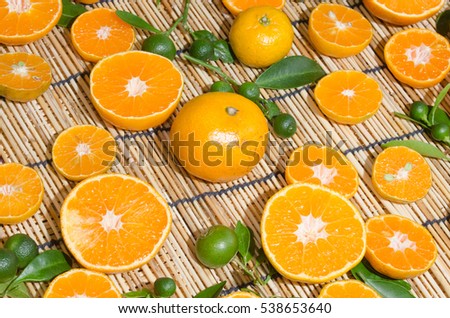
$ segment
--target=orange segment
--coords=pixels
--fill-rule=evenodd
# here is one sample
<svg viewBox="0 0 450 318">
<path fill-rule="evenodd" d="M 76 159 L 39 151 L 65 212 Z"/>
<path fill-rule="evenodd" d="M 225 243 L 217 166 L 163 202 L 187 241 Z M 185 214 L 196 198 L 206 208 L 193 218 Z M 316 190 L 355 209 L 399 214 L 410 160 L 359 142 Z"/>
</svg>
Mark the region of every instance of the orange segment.
<svg viewBox="0 0 450 318">
<path fill-rule="evenodd" d="M 26 102 L 35 99 L 42 94 L 49 88 L 52 78 L 50 65 L 42 58 L 36 55 L 20 52 L 12 53 L 0 54 L 0 96 L 3 96 L 8 99 L 20 102 Z"/>
<path fill-rule="evenodd" d="M 309 21 L 308 33 L 311 41 L 315 48 L 321 53 L 329 56 L 341 58 L 358 54 L 368 46 L 372 38 L 372 27 L 368 20 L 356 11 L 343 5 L 335 4 L 322 4 L 317 6 L 311 14 Z"/>
<path fill-rule="evenodd" d="M 350 70 L 343 70 L 334 72 L 322 78 L 317 85 L 314 92 L 316 101 L 319 107 L 326 116 L 339 123 L 344 124 L 357 124 L 366 120 L 375 114 L 379 109 L 383 96 L 380 87 L 376 81 L 362 72 Z"/>
<path fill-rule="evenodd" d="M 96 64 L 90 75 L 91 93 L 91 98 L 97 110 L 104 119 L 121 128 L 133 130 L 143 130 L 160 125 L 170 117 L 180 100 L 183 88 L 183 78 L 181 73 L 170 60 L 159 55 L 140 51 L 131 51 L 113 55 L 104 59 Z"/>
<path fill-rule="evenodd" d="M 223 298 L 262 298 L 252 292 L 242 291 L 235 291 L 237 292 L 233 292 L 227 295 L 222 297 Z"/>
<path fill-rule="evenodd" d="M 357 280 L 341 280 L 326 284 L 322 289 L 318 297 L 321 298 L 381 298 L 381 296 L 373 289 L 367 285 Z"/>
<path fill-rule="evenodd" d="M 417 152 L 406 147 L 393 147 L 388 148 L 378 155 L 373 166 L 372 181 L 375 189 L 379 195 L 388 200 L 400 203 L 410 203 L 424 198 L 427 194 L 432 184 L 432 180 L 431 169 L 423 157 Z"/>
<path fill-rule="evenodd" d="M 422 29 L 408 29 L 394 34 L 387 43 L 384 49 L 384 54 L 386 63 L 389 69 L 398 80 L 415 88 L 424 88 L 433 86 L 439 83 L 446 77 L 450 70 L 450 45 L 447 39 L 433 31 Z"/>
<path fill-rule="evenodd" d="M 104 274 L 83 269 L 72 269 L 56 277 L 51 283 L 44 294 L 44 298 L 121 298 L 121 294 L 109 277 Z"/>
<path fill-rule="evenodd" d="M 413 277 L 421 274 L 427 271 L 433 264 L 437 256 L 437 248 L 433 238 L 427 229 L 421 225 L 407 218 L 396 215 L 384 215 L 369 219 L 366 224 L 367 234 L 367 247 L 366 258 L 375 270 L 389 277 L 397 279 L 404 279 Z"/>
<path fill-rule="evenodd" d="M 306 183 L 320 185 L 327 187 L 339 193 L 347 198 L 351 198 L 357 191 L 359 183 L 358 173 L 349 160 L 340 152 L 330 147 L 314 145 L 306 145 L 295 150 L 291 155 L 286 168 L 285 174 L 286 180 L 289 184 L 298 183 Z"/>
<path fill-rule="evenodd" d="M 286 0 L 222 0 L 222 2 L 227 9 L 234 15 L 238 15 L 239 13 L 248 9 L 252 7 L 259 6 L 272 6 L 278 9 L 282 9 L 284 7 L 285 1 Z"/>
<path fill-rule="evenodd" d="M 14 224 L 24 221 L 37 212 L 42 202 L 44 193 L 44 188 L 41 179 L 35 170 L 17 163 L 0 164 L 0 224 Z"/>
<path fill-rule="evenodd" d="M 366 236 L 363 221 L 359 212 L 353 204 L 341 195 L 324 187 L 306 184 L 294 184 L 284 188 L 271 197 L 265 207 L 262 218 L 261 225 L 262 246 L 269 261 L 279 273 L 291 280 L 313 283 L 318 283 L 331 280 L 343 274 L 358 264 L 364 256 L 366 246 Z"/>
<path fill-rule="evenodd" d="M 71 35 L 73 46 L 83 59 L 93 62 L 96 62 L 105 57 L 116 53 L 130 50 L 134 42 L 135 36 L 133 28 L 128 24 L 123 21 L 116 15 L 114 10 L 103 8 L 98 8 L 86 12 L 77 17 L 71 28 Z"/>
<path fill-rule="evenodd" d="M 61 209 L 61 225 L 62 233 L 65 244 L 80 264 L 89 269 L 107 273 L 121 272 L 135 269 L 145 264 L 157 254 L 169 233 L 172 221 L 172 216 L 166 201 L 148 184 L 137 178 L 125 175 L 115 174 L 93 176 L 81 182 L 71 191 L 65 200 Z"/>
<path fill-rule="evenodd" d="M 52 149 L 52 157 L 55 167 L 60 174 L 69 179 L 75 181 L 79 181 L 92 176 L 106 172 L 110 167 L 115 159 L 116 145 L 114 138 L 108 131 L 94 126 L 86 125 L 80 125 L 68 129 L 62 132 L 56 139 Z"/>
<path fill-rule="evenodd" d="M 52 28 L 56 25 L 60 18 L 62 13 L 62 0 L 0 0 L 0 43 L 11 45 L 23 45 L 37 40 L 43 37 L 50 32 Z"/>
<path fill-rule="evenodd" d="M 375 16 L 385 21 L 398 25 L 407 25 L 419 22 L 432 16 L 438 12 L 444 5 L 446 1 L 444 0 L 370 0 L 363 0 L 365 7 Z"/>
</svg>

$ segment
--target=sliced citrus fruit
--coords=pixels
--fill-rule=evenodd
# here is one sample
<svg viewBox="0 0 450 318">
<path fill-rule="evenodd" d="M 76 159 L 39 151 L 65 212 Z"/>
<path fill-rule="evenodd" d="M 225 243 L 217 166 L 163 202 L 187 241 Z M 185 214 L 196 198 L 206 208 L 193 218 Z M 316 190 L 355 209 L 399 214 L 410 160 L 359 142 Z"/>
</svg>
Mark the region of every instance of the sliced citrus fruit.
<svg viewBox="0 0 450 318">
<path fill-rule="evenodd" d="M 35 99 L 42 94 L 49 88 L 52 78 L 50 65 L 42 58 L 36 55 L 20 52 L 15 53 L 10 53 L 0 54 L 0 95 L 12 101 L 25 102 Z"/>
<path fill-rule="evenodd" d="M 378 111 L 383 97 L 382 92 L 377 82 L 367 75 L 359 71 L 349 70 L 343 70 L 334 72 L 322 78 L 318 83 L 314 91 L 315 97 L 319 107 L 326 116 L 335 121 L 342 124 L 358 124 L 371 117 Z"/>
<path fill-rule="evenodd" d="M 37 40 L 43 37 L 50 32 L 53 27 L 57 24 L 62 14 L 62 0 L 0 0 L 0 43 L 11 45 L 23 45 Z"/>
<path fill-rule="evenodd" d="M 44 298 L 121 298 L 121 294 L 110 278 L 104 274 L 83 269 L 72 269 L 58 276 L 51 282 L 44 295 Z"/>
<path fill-rule="evenodd" d="M 372 179 L 374 188 L 380 196 L 388 200 L 400 203 L 410 203 L 421 199 L 425 197 L 432 185 L 432 176 L 430 167 L 421 155 L 415 151 L 406 147 L 400 146 L 386 149 L 378 155 L 373 166 Z"/>
<path fill-rule="evenodd" d="M 77 0 L 77 2 L 85 4 L 93 4 L 98 2 L 101 0 Z"/>
<path fill-rule="evenodd" d="M 43 200 L 44 190 L 43 184 L 37 172 L 31 168 L 15 163 L 0 164 L 0 224 L 13 224 L 21 222 L 30 217 L 37 212 Z"/>
<path fill-rule="evenodd" d="M 116 148 L 116 144 L 112 135 L 107 131 L 101 128 L 89 125 L 81 125 L 69 128 L 62 132 L 56 139 L 52 149 L 52 157 L 55 168 L 61 174 L 68 179 L 75 181 L 79 181 L 105 172 L 110 168 L 115 158 Z"/>
<path fill-rule="evenodd" d="M 433 238 L 429 231 L 421 225 L 405 217 L 394 215 L 384 215 L 375 217 L 369 219 L 366 224 L 367 236 L 367 249 L 365 257 L 374 269 L 387 276 L 396 279 L 404 279 L 417 276 L 427 271 L 433 264 L 437 256 L 437 248 Z"/>
<path fill-rule="evenodd" d="M 438 12 L 444 5 L 446 1 L 444 0 L 431 0 L 427 1 L 421 0 L 362 0 L 365 6 L 372 14 L 381 19 L 390 23 L 398 25 L 407 25 L 419 22 L 432 16 Z"/>
<path fill-rule="evenodd" d="M 321 298 L 380 298 L 381 296 L 373 289 L 367 285 L 357 280 L 341 280 L 326 284 L 322 289 L 318 297 Z"/>
<path fill-rule="evenodd" d="M 285 1 L 286 0 L 221 0 L 224 5 L 233 15 L 237 15 L 243 11 L 244 11 L 252 7 L 259 6 L 272 6 L 278 9 L 282 9 L 284 7 Z"/>
<path fill-rule="evenodd" d="M 356 11 L 343 5 L 335 4 L 327 4 L 321 3 L 313 10 L 309 19 L 308 32 L 311 41 L 315 48 L 321 53 L 329 56 L 341 58 L 358 54 L 368 46 L 372 38 L 372 27 L 368 20 Z"/>
<path fill-rule="evenodd" d="M 433 86 L 439 83 L 446 77 L 450 70 L 450 45 L 448 40 L 434 31 L 413 28 L 401 31 L 393 35 L 388 41 L 384 49 L 384 55 L 386 63 L 389 69 L 398 80 L 415 88 L 424 88 Z"/>
<path fill-rule="evenodd" d="M 128 24 L 123 21 L 116 15 L 114 10 L 103 8 L 97 8 L 86 12 L 77 17 L 71 28 L 71 37 L 73 45 L 82 58 L 88 61 L 96 62 L 105 57 L 116 53 L 130 50 L 135 40 L 135 34 L 133 28 Z"/>
<path fill-rule="evenodd" d="M 299 148 L 292 153 L 287 164 L 285 174 L 286 180 L 289 184 L 298 183 L 307 183 L 325 186 L 339 193 L 347 198 L 351 198 L 356 192 L 358 188 L 359 182 L 358 174 L 355 168 L 347 158 L 340 152 L 332 148 L 324 146 L 319 146 L 314 144 L 310 144 Z"/>
<path fill-rule="evenodd" d="M 269 261 L 279 273 L 291 280 L 312 283 L 318 283 L 331 280 L 343 274 L 358 264 L 364 256 L 366 245 L 366 235 L 363 221 L 359 212 L 350 201 L 336 192 L 321 186 L 297 183 L 284 188 L 271 197 L 266 205 L 262 216 L 261 227 L 262 246 Z"/>
<path fill-rule="evenodd" d="M 233 292 L 227 295 L 222 297 L 223 298 L 261 298 L 256 294 L 252 292 L 244 291 L 235 291 L 237 292 Z"/>
<path fill-rule="evenodd" d="M 79 183 L 69 194 L 66 198 L 61 209 L 61 226 L 64 242 L 72 254 L 80 264 L 89 269 L 107 273 L 121 272 L 138 268 L 146 263 L 157 254 L 168 235 L 170 231 L 172 220 L 171 212 L 166 201 L 147 183 L 137 178 L 119 174 L 106 174 L 89 178 Z"/>
<path fill-rule="evenodd" d="M 143 130 L 160 125 L 170 117 L 180 100 L 183 88 L 183 78 L 181 73 L 170 60 L 159 55 L 140 51 L 130 51 L 116 54 L 103 59 L 93 69 L 90 76 L 90 82 L 91 98 L 95 107 L 103 118 L 118 127 L 131 130 Z"/>
</svg>

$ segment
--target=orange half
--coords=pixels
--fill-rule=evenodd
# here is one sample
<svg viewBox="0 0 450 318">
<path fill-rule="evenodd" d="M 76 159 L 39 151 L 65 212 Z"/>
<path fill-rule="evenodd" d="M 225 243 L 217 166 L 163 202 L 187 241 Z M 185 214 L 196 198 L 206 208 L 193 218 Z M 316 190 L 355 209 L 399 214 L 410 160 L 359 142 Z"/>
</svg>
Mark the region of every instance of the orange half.
<svg viewBox="0 0 450 318">
<path fill-rule="evenodd" d="M 172 214 L 166 201 L 147 183 L 137 178 L 125 175 L 115 174 L 107 174 L 92 177 L 81 182 L 72 190 L 66 198 L 61 209 L 61 226 L 64 242 L 72 254 L 80 264 L 91 270 L 108 273 L 124 272 L 138 268 L 146 263 L 157 254 L 165 241 L 170 231 L 172 220 Z"/>
<path fill-rule="evenodd" d="M 284 188 L 271 197 L 264 209 L 261 222 L 261 236 L 263 249 L 269 261 L 280 274 L 289 279 L 309 283 L 319 283 L 328 281 L 342 275 L 358 264 L 364 256 L 366 245 L 366 235 L 363 221 L 359 212 L 351 202 L 336 192 L 321 186 L 306 184 L 294 184 Z"/>
<path fill-rule="evenodd" d="M 321 298 L 381 298 L 381 296 L 373 289 L 367 285 L 357 280 L 341 280 L 326 284 L 322 289 L 318 297 Z"/>
<path fill-rule="evenodd" d="M 143 130 L 160 125 L 169 118 L 179 103 L 183 88 L 183 78 L 181 73 L 170 60 L 159 55 L 140 51 L 131 51 L 116 54 L 108 57 L 97 63 L 90 75 L 91 100 L 99 113 L 103 118 L 118 127 L 131 130 Z"/>
<path fill-rule="evenodd" d="M 235 291 L 237 292 L 233 292 L 227 295 L 222 297 L 223 298 L 262 298 L 252 292 L 244 291 Z"/>
<path fill-rule="evenodd" d="M 0 0 L 0 43 L 11 45 L 23 45 L 37 40 L 43 37 L 50 32 L 53 27 L 57 24 L 62 14 L 62 0 Z"/>
<path fill-rule="evenodd" d="M 271 6 L 281 10 L 284 6 L 285 2 L 285 0 L 222 0 L 222 2 L 227 9 L 234 15 L 237 15 L 243 11 L 244 11 L 252 7 L 259 6 Z"/>
</svg>

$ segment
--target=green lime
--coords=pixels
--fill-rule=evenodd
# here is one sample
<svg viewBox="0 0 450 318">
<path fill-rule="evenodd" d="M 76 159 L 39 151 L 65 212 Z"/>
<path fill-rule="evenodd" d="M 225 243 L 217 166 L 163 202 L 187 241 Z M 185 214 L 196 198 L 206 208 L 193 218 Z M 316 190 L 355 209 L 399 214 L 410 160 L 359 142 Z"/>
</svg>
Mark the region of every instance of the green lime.
<svg viewBox="0 0 450 318">
<path fill-rule="evenodd" d="M 176 48 L 173 42 L 167 35 L 161 34 L 154 34 L 149 37 L 144 41 L 142 46 L 142 50 L 163 56 L 171 60 L 175 59 L 176 53 Z"/>
<path fill-rule="evenodd" d="M 158 278 L 154 283 L 154 291 L 156 295 L 157 296 L 162 297 L 166 297 L 164 298 L 170 297 L 175 293 L 176 289 L 176 284 L 174 280 L 172 278 L 168 277 L 161 277 L 163 278 Z"/>
<path fill-rule="evenodd" d="M 5 243 L 4 247 L 14 252 L 17 257 L 18 261 L 18 267 L 21 269 L 25 268 L 38 254 L 38 247 L 36 243 L 32 238 L 25 234 L 15 234 L 9 238 Z"/>
<path fill-rule="evenodd" d="M 243 83 L 239 88 L 238 93 L 243 96 L 253 101 L 258 101 L 260 96 L 260 88 L 255 83 L 249 82 L 245 82 L 247 83 Z"/>
<path fill-rule="evenodd" d="M 421 101 L 417 101 L 411 104 L 410 113 L 410 117 L 415 120 L 425 123 L 428 123 L 428 119 L 427 121 L 429 111 L 429 107 L 428 105 Z"/>
<path fill-rule="evenodd" d="M 16 275 L 18 267 L 18 260 L 15 254 L 10 250 L 5 248 L 1 248 L 0 251 L 0 283 L 9 281 L 10 280 Z"/>
<path fill-rule="evenodd" d="M 276 116 L 272 119 L 272 123 L 274 131 L 276 135 L 282 138 L 288 138 L 292 137 L 295 133 L 297 128 L 297 125 L 295 119 L 289 114 L 283 113 L 281 114 Z"/>
<path fill-rule="evenodd" d="M 225 81 L 217 81 L 211 85 L 210 91 L 213 92 L 229 92 L 234 93 L 234 89 L 233 89 L 232 85 Z"/>
<path fill-rule="evenodd" d="M 431 128 L 431 134 L 434 139 L 438 141 L 450 140 L 450 127 L 448 124 L 444 123 L 438 123 L 440 124 L 433 125 Z"/>
<path fill-rule="evenodd" d="M 213 58 L 214 54 L 214 48 L 213 44 L 210 40 L 206 39 L 199 39 L 194 41 L 189 51 L 189 54 L 193 57 L 203 61 L 207 61 Z"/>
<path fill-rule="evenodd" d="M 234 231 L 228 227 L 223 225 L 216 225 L 211 227 L 199 237 L 196 243 L 196 253 L 197 257 L 202 264 L 210 268 L 218 268 L 224 266 L 230 262 L 236 254 L 238 249 L 238 240 Z"/>
</svg>

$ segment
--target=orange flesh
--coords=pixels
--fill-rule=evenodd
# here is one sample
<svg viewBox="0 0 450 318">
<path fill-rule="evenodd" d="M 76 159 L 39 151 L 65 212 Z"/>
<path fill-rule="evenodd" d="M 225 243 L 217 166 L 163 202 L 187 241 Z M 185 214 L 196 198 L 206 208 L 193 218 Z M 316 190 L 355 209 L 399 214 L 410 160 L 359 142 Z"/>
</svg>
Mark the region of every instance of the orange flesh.
<svg viewBox="0 0 450 318">
<path fill-rule="evenodd" d="M 319 297 L 324 298 L 378 298 L 380 297 L 377 292 L 368 286 L 361 282 L 354 280 L 343 280 L 327 284 L 322 290 Z"/>
</svg>

